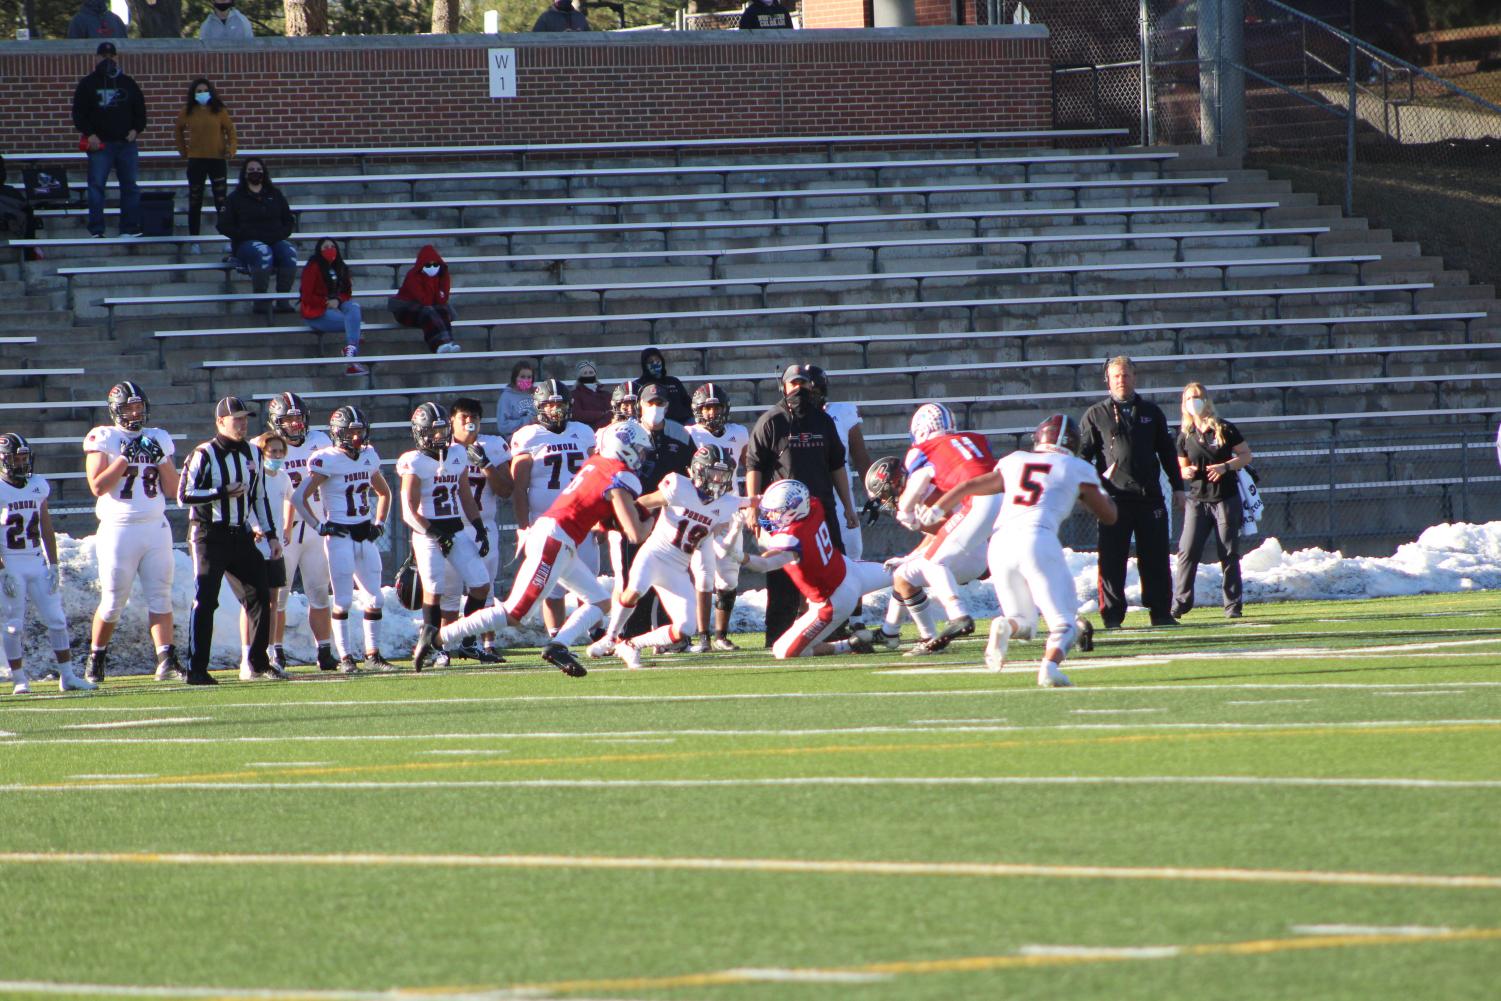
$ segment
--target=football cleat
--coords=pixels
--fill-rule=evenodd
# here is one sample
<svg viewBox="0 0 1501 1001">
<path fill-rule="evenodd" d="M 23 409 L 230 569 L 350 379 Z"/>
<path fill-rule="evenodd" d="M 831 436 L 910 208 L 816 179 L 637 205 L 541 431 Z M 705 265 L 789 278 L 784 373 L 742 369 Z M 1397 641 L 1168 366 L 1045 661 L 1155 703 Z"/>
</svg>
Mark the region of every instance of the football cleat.
<svg viewBox="0 0 1501 1001">
<path fill-rule="evenodd" d="M 890 651 L 900 650 L 900 635 L 888 633 L 883 628 L 879 630 L 871 630 L 867 628 L 861 628 L 855 632 L 862 640 L 871 645 L 873 649 L 880 647 Z"/>
<path fill-rule="evenodd" d="M 23 667 L 19 669 L 12 669 L 11 674 L 11 680 L 13 684 L 13 689 L 12 694 L 17 695 L 30 694 L 29 675 Z"/>
<path fill-rule="evenodd" d="M 712 650 L 719 652 L 734 652 L 739 650 L 739 647 L 730 639 L 725 635 L 716 635 L 711 638 L 710 643 Z"/>
<path fill-rule="evenodd" d="M 1072 687 L 1072 681 L 1051 661 L 1044 661 L 1038 670 L 1037 683 L 1040 687 L 1057 688 Z"/>
<path fill-rule="evenodd" d="M 984 656 L 986 668 L 993 673 L 1001 671 L 1004 666 L 1011 636 L 1009 619 L 997 618 L 992 621 L 988 642 Z"/>
<path fill-rule="evenodd" d="M 691 654 L 702 654 L 710 651 L 710 644 L 707 635 L 703 634 L 698 634 L 693 638 L 688 647 L 687 652 Z"/>
<path fill-rule="evenodd" d="M 588 672 L 564 643 L 550 642 L 542 648 L 541 655 L 544 661 L 557 667 L 570 677 L 584 677 Z"/>
<path fill-rule="evenodd" d="M 334 671 L 338 669 L 339 664 L 330 647 L 325 645 L 322 645 L 317 648 L 317 666 L 320 671 Z"/>
<path fill-rule="evenodd" d="M 273 645 L 268 650 L 268 658 L 273 668 L 284 674 L 286 673 L 287 663 L 284 648 L 278 645 Z"/>
<path fill-rule="evenodd" d="M 499 650 L 492 646 L 483 646 L 477 651 L 476 658 L 480 664 L 501 664 L 506 663 L 506 659 Z"/>
<path fill-rule="evenodd" d="M 851 634 L 848 640 L 851 652 L 857 654 L 871 654 L 875 652 L 875 648 L 873 644 L 863 636 L 864 630 L 860 630 Z"/>
<path fill-rule="evenodd" d="M 586 655 L 592 659 L 599 659 L 611 656 L 615 651 L 617 642 L 607 635 L 590 644 L 586 650 Z"/>
<path fill-rule="evenodd" d="M 1079 637 L 1077 641 L 1077 648 L 1082 652 L 1088 653 L 1094 651 L 1094 629 L 1091 623 L 1086 619 L 1078 619 Z"/>
<path fill-rule="evenodd" d="M 671 643 L 660 646 L 654 648 L 654 653 L 659 656 L 680 654 L 689 651 L 690 642 L 687 637 L 680 637 L 679 639 Z"/>
<path fill-rule="evenodd" d="M 218 680 L 205 670 L 201 672 L 196 672 L 190 671 L 184 680 L 186 685 L 195 686 L 213 686 L 218 684 Z"/>
<path fill-rule="evenodd" d="M 107 649 L 91 651 L 85 673 L 86 679 L 96 684 L 100 683 L 105 678 L 108 655 Z"/>
<path fill-rule="evenodd" d="M 967 615 L 961 615 L 947 623 L 944 629 L 939 633 L 939 637 L 948 641 L 973 634 L 975 628 L 973 619 Z"/>
<path fill-rule="evenodd" d="M 904 653 L 904 657 L 916 657 L 927 656 L 942 652 L 950 645 L 951 639 L 938 635 L 917 642 Z"/>
<path fill-rule="evenodd" d="M 158 663 L 155 673 L 155 681 L 167 681 L 185 676 L 185 672 L 178 659 L 175 646 L 170 645 Z"/>
<path fill-rule="evenodd" d="M 388 661 L 380 652 L 367 653 L 366 661 L 368 669 L 377 673 L 393 673 L 399 670 L 397 666 Z"/>
<path fill-rule="evenodd" d="M 362 673 L 358 663 L 352 655 L 347 654 L 339 659 L 336 668 L 340 673 L 347 675 L 356 675 Z"/>
<path fill-rule="evenodd" d="M 628 669 L 637 670 L 643 666 L 640 653 L 635 646 L 628 641 L 622 641 L 615 646 L 614 653 Z"/>
<path fill-rule="evenodd" d="M 97 684 L 79 676 L 75 673 L 71 664 L 59 664 L 59 691 L 64 692 L 79 690 L 84 691 L 91 691 L 97 688 Z"/>
<path fill-rule="evenodd" d="M 439 641 L 438 630 L 429 624 L 424 624 L 419 631 L 418 639 L 412 654 L 412 662 L 414 670 L 419 673 L 429 664 L 437 649 Z"/>
</svg>

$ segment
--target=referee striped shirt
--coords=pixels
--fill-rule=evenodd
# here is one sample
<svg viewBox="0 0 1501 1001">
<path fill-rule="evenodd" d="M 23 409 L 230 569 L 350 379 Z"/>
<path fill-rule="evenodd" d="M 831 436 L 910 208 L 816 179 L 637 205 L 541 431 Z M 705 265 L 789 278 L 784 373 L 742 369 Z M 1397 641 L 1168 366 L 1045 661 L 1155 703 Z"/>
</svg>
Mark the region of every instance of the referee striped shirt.
<svg viewBox="0 0 1501 1001">
<path fill-rule="evenodd" d="M 217 435 L 193 449 L 183 471 L 178 492 L 178 504 L 190 508 L 190 522 L 252 529 L 274 537 L 276 533 L 276 523 L 264 485 L 260 450 L 254 444 Z M 246 491 L 238 496 L 229 496 L 228 489 L 237 484 L 246 484 Z"/>
</svg>

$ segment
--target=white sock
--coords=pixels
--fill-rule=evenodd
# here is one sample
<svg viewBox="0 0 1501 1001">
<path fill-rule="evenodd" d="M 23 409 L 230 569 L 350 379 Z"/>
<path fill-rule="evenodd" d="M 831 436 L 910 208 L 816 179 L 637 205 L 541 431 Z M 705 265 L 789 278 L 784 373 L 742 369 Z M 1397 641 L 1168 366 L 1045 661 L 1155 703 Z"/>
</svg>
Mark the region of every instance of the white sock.
<svg viewBox="0 0 1501 1001">
<path fill-rule="evenodd" d="M 159 659 L 165 658 L 171 648 L 170 645 L 160 645 L 156 647 L 156 653 Z"/>
<path fill-rule="evenodd" d="M 626 623 L 636 606 L 627 606 L 616 600 L 612 607 L 607 628 L 607 636 L 612 639 L 619 637 Z"/>
<path fill-rule="evenodd" d="M 915 624 L 921 639 L 928 639 L 936 635 L 938 629 L 939 615 L 939 610 L 924 592 L 917 604 L 907 606 Z"/>
<path fill-rule="evenodd" d="M 604 612 L 595 605 L 584 603 L 573 611 L 555 636 L 554 641 L 566 646 L 572 646 L 578 643 L 590 629 L 604 618 Z"/>
<path fill-rule="evenodd" d="M 683 634 L 675 625 L 670 624 L 661 626 L 628 641 L 630 645 L 638 649 L 653 647 L 667 646 L 677 642 L 681 639 Z"/>
<path fill-rule="evenodd" d="M 890 636 L 899 634 L 901 620 L 905 606 L 901 599 L 893 589 L 889 598 L 883 621 L 883 631 Z"/>
<path fill-rule="evenodd" d="M 241 648 L 242 652 L 241 663 L 247 665 L 250 661 L 250 654 L 251 646 L 248 644 L 242 644 Z"/>
<path fill-rule="evenodd" d="M 350 647 L 348 633 L 350 623 L 347 618 L 333 618 L 332 623 L 332 637 L 336 651 L 340 659 L 349 656 Z"/>
<path fill-rule="evenodd" d="M 924 563 L 925 576 L 932 596 L 942 605 L 946 620 L 951 622 L 967 614 L 957 594 L 958 585 L 951 569 L 927 559 Z"/>
<path fill-rule="evenodd" d="M 380 647 L 381 619 L 362 618 L 364 648 L 367 653 L 379 653 Z"/>
</svg>

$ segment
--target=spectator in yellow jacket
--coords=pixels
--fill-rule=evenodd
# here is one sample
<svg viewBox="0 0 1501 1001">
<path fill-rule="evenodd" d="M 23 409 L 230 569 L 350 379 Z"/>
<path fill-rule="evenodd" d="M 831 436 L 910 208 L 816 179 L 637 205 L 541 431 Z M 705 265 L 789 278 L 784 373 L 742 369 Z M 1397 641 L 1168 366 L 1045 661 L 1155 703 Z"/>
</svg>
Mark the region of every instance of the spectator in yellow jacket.
<svg viewBox="0 0 1501 1001">
<path fill-rule="evenodd" d="M 175 139 L 178 152 L 187 159 L 189 234 L 195 236 L 200 235 L 203 200 L 203 183 L 207 179 L 211 187 L 216 213 L 223 213 L 227 191 L 227 162 L 237 153 L 237 133 L 231 116 L 209 79 L 199 77 L 190 84 L 185 107 L 176 118 Z M 192 252 L 199 252 L 199 247 L 194 243 Z"/>
</svg>

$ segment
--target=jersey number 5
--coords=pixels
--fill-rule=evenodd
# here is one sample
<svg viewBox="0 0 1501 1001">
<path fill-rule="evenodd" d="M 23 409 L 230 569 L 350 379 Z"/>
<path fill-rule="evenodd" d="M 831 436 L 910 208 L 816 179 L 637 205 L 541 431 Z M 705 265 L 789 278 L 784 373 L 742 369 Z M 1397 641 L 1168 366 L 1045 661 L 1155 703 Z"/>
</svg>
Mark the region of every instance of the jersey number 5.
<svg viewBox="0 0 1501 1001">
<path fill-rule="evenodd" d="M 1035 506 L 1040 499 L 1045 488 L 1043 484 L 1037 482 L 1034 478 L 1038 474 L 1045 475 L 1051 471 L 1051 465 L 1040 463 L 1029 463 L 1024 466 L 1020 480 L 1020 491 L 1012 496 L 1012 502 L 1020 506 Z"/>
</svg>

